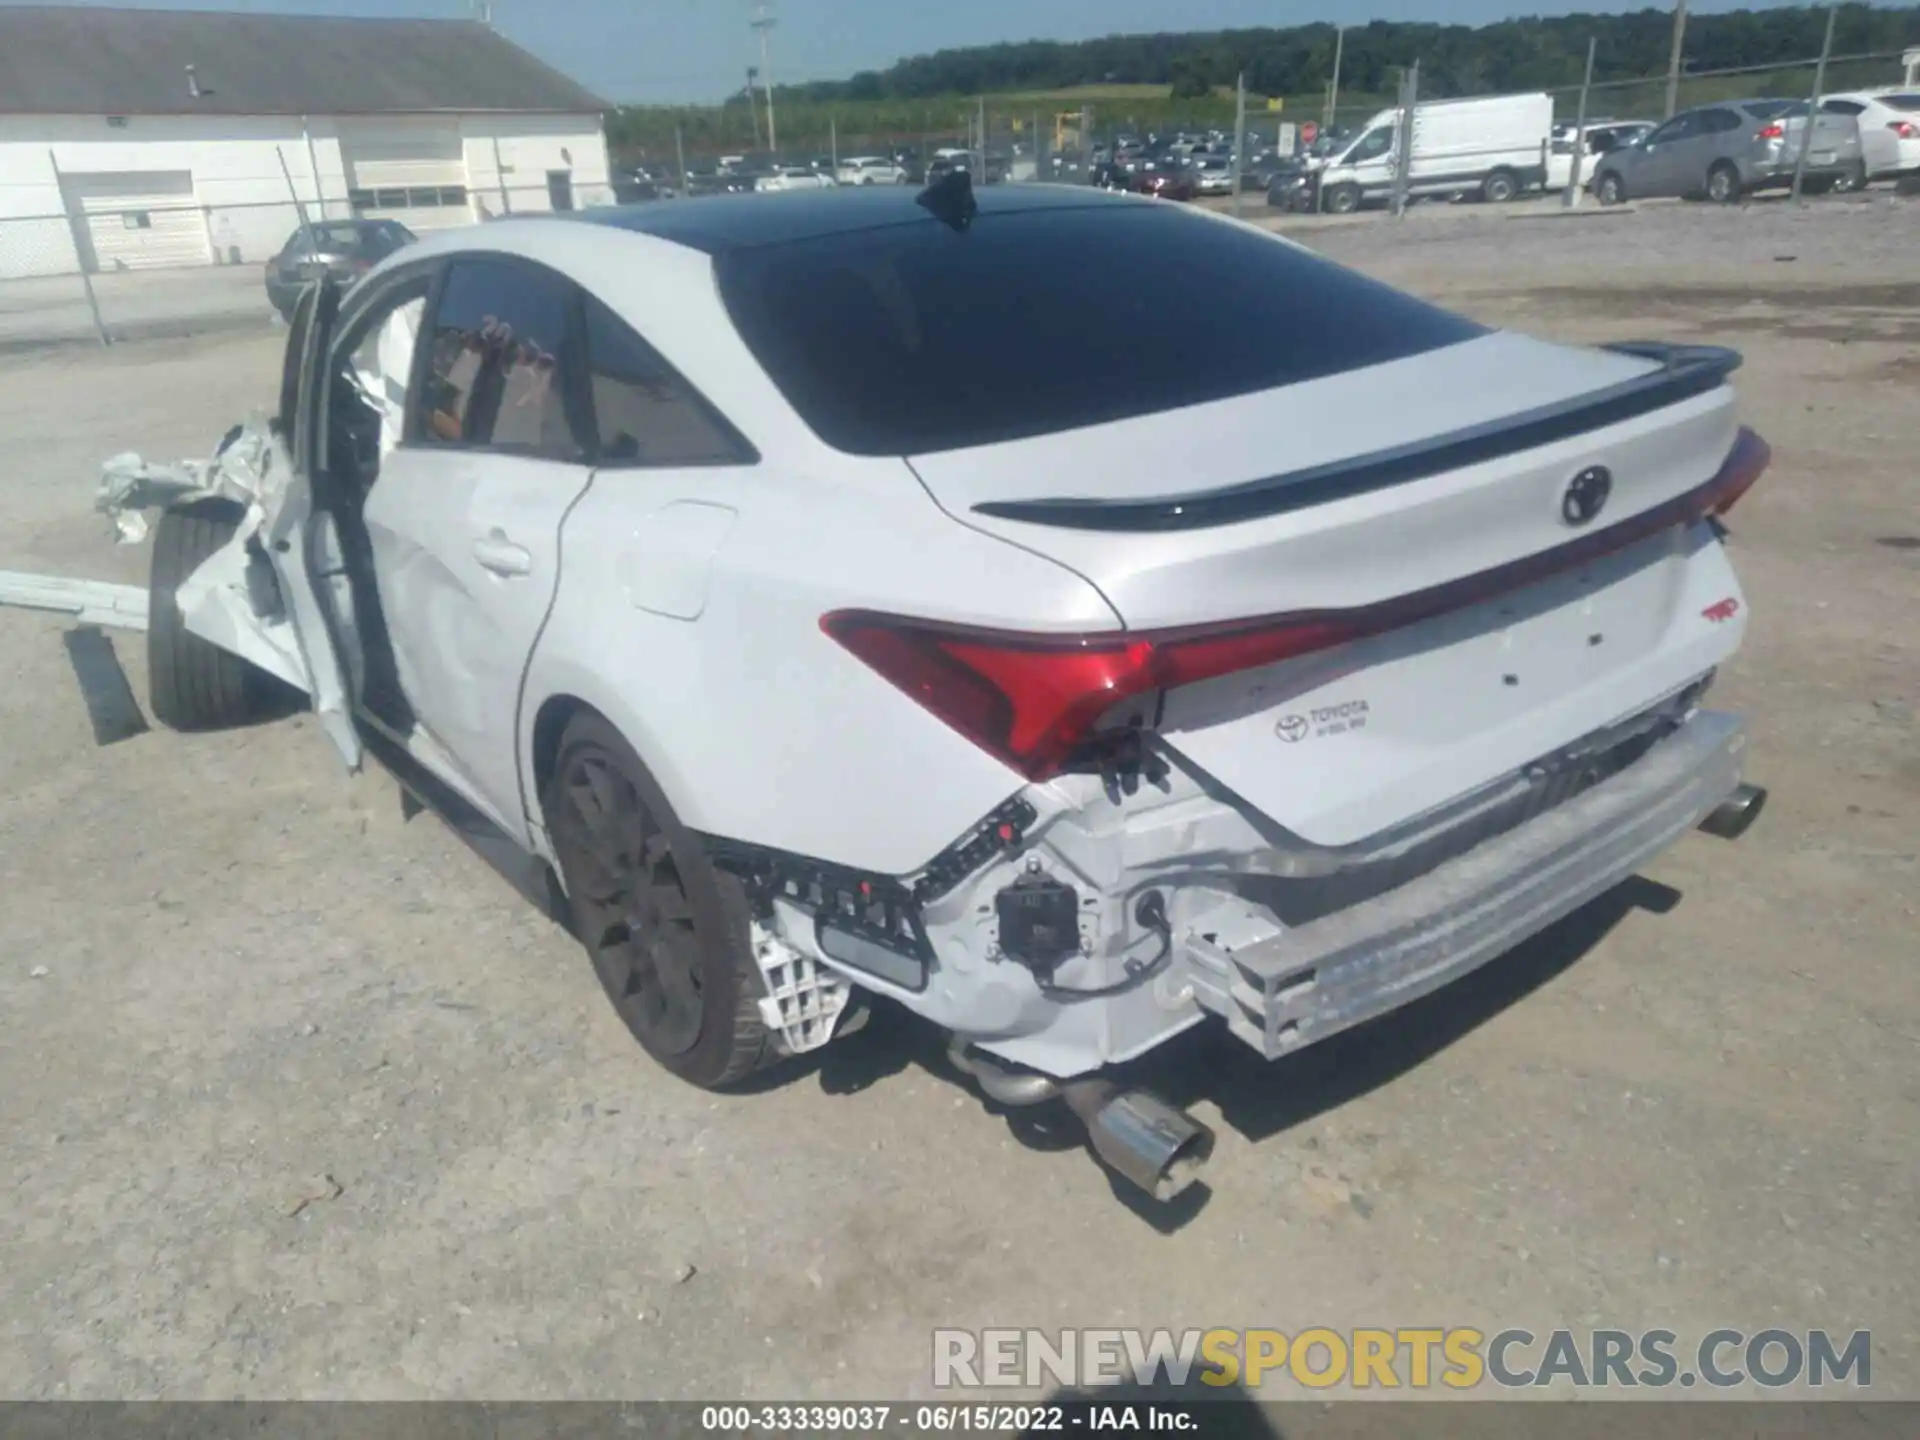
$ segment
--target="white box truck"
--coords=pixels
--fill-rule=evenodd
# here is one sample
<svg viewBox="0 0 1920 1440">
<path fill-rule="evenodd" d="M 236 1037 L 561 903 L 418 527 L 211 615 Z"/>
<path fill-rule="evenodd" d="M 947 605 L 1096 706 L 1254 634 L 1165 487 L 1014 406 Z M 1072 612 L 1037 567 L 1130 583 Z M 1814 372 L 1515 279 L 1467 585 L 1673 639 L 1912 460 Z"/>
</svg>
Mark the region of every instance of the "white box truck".
<svg viewBox="0 0 1920 1440">
<path fill-rule="evenodd" d="M 1471 194 L 1490 201 L 1505 201 L 1543 184 L 1553 122 L 1553 101 L 1549 93 L 1535 93 L 1426 102 L 1414 106 L 1408 193 L 1415 196 Z M 1399 157 L 1398 129 L 1401 112 L 1396 106 L 1377 113 L 1343 151 L 1330 157 L 1318 174 L 1319 208 L 1332 213 L 1349 213 L 1369 200 L 1391 196 Z"/>
</svg>

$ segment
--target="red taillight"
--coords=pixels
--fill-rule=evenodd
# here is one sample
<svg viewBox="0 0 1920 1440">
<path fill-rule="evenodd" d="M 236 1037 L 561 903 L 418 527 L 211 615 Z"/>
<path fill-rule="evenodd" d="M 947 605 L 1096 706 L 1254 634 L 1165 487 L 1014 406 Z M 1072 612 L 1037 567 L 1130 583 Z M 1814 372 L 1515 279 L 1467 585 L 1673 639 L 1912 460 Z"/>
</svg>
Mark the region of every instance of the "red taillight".
<svg viewBox="0 0 1920 1440">
<path fill-rule="evenodd" d="M 1753 487 L 1770 463 L 1771 451 L 1766 442 L 1752 430 L 1742 427 L 1728 456 L 1712 481 L 1699 492 L 1706 500 L 1702 513 L 1724 516 Z"/>
<path fill-rule="evenodd" d="M 1784 127 L 1778 122 L 1773 122 L 1762 127 L 1756 134 L 1756 139 L 1765 140 L 1784 138 L 1785 132 Z"/>
<path fill-rule="evenodd" d="M 825 632 L 933 714 L 1031 780 L 1057 775 L 1106 713 L 1132 697 L 1200 682 L 1302 656 L 1485 601 L 1677 526 L 1726 513 L 1753 486 L 1770 462 L 1770 449 L 1758 435 L 1743 427 L 1717 475 L 1697 489 L 1560 546 L 1475 575 L 1357 609 L 1295 613 L 1161 631 L 1048 636 L 972 629 L 863 611 L 833 611 L 819 622 Z"/>
<path fill-rule="evenodd" d="M 1902 120 L 1888 123 L 1888 128 L 1894 131 L 1898 138 L 1907 140 L 1920 139 L 1920 128 L 1912 122 Z"/>
<path fill-rule="evenodd" d="M 1156 633 L 1049 636 L 968 630 L 854 610 L 827 615 L 821 623 L 825 632 L 938 717 L 1028 778 L 1039 780 L 1057 773 L 1105 714 L 1129 698 L 1264 665 L 1339 643 L 1352 634 L 1340 621 L 1248 622 Z"/>
</svg>

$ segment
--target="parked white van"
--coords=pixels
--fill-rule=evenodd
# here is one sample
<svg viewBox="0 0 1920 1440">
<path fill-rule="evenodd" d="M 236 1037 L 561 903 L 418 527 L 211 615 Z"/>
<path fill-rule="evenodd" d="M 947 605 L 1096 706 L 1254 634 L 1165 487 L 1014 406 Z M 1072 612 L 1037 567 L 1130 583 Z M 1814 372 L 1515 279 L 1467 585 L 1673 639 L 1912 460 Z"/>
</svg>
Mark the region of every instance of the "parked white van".
<svg viewBox="0 0 1920 1440">
<path fill-rule="evenodd" d="M 1488 201 L 1505 201 L 1543 183 L 1553 121 L 1552 96 L 1538 93 L 1427 102 L 1414 106 L 1408 193 L 1414 195 L 1473 193 Z M 1367 200 L 1388 197 L 1394 186 L 1400 109 L 1392 108 L 1377 113 L 1345 150 L 1330 158 L 1319 174 L 1320 208 L 1331 213 L 1350 213 Z"/>
</svg>

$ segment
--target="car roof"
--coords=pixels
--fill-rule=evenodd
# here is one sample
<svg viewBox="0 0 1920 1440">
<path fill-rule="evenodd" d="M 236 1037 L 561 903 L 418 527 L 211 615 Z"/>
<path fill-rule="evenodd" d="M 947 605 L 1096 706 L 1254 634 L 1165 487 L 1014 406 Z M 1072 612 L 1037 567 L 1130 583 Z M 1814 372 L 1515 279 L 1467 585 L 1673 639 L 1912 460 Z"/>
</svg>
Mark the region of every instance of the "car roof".
<svg viewBox="0 0 1920 1440">
<path fill-rule="evenodd" d="M 836 187 L 754 196 L 719 196 L 573 212 L 576 221 L 643 233 L 711 255 L 905 224 L 938 224 L 917 201 L 918 192 L 910 187 Z M 1135 202 L 1087 187 L 1037 184 L 1012 187 L 985 187 L 974 192 L 981 215 L 1130 205 Z"/>
</svg>

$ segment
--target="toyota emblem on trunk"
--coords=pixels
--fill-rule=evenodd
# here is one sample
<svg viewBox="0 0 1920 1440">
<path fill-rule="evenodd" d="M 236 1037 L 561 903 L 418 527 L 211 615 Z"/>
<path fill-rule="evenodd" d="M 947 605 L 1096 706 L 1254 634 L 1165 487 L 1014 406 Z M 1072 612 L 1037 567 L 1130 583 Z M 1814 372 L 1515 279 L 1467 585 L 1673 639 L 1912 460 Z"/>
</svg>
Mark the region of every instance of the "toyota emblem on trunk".
<svg viewBox="0 0 1920 1440">
<path fill-rule="evenodd" d="M 1563 495 L 1561 506 L 1563 518 L 1568 525 L 1577 527 L 1585 525 L 1594 519 L 1604 507 L 1612 488 L 1612 474 L 1606 467 L 1595 465 L 1582 470 L 1572 479 Z"/>
</svg>

